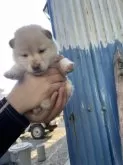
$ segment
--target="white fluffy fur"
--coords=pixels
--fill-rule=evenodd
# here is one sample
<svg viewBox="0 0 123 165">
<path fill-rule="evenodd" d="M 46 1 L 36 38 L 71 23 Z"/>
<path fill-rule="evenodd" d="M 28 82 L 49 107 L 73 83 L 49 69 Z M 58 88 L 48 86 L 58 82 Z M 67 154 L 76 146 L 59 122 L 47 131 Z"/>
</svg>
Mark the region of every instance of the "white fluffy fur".
<svg viewBox="0 0 123 165">
<path fill-rule="evenodd" d="M 42 28 L 41 26 L 37 25 L 30 25 L 19 28 L 15 33 L 14 38 L 15 39 L 10 40 L 9 44 L 13 49 L 13 55 L 15 63 L 15 65 L 8 71 L 3 75 L 7 78 L 19 80 L 23 76 L 25 72 L 28 72 L 38 76 L 45 72 L 48 68 L 50 66 L 53 64 L 54 60 L 57 56 L 57 50 L 56 45 L 53 40 L 50 32 Z M 62 70 L 66 73 L 72 70 L 73 68 L 73 62 L 66 58 L 63 58 L 59 63 Z M 73 88 L 72 84 L 69 79 L 66 83 L 66 87 L 68 98 L 72 95 Z M 40 106 L 42 109 L 49 109 L 51 104 L 49 99 L 48 99 L 42 102 Z M 37 71 L 33 70 L 35 69 L 37 68 Z"/>
</svg>

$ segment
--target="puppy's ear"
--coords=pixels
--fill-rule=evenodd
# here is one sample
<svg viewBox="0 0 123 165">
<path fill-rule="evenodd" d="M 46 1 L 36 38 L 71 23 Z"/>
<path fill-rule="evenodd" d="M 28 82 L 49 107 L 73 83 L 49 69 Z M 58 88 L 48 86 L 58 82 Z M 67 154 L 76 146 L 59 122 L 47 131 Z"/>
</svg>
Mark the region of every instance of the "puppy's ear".
<svg viewBox="0 0 123 165">
<path fill-rule="evenodd" d="M 9 41 L 9 46 L 12 48 L 14 48 L 14 44 L 15 40 L 14 38 Z"/>
<path fill-rule="evenodd" d="M 50 39 L 52 39 L 52 35 L 50 31 L 48 30 L 44 30 L 44 34 Z"/>
</svg>

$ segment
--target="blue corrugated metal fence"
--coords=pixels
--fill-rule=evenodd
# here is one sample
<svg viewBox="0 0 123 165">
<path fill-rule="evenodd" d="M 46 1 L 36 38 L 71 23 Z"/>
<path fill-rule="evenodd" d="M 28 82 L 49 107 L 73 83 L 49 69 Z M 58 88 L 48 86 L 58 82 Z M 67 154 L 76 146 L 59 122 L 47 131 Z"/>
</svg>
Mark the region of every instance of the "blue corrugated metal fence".
<svg viewBox="0 0 123 165">
<path fill-rule="evenodd" d="M 114 78 L 114 72 L 113 59 L 116 49 L 118 48 L 123 51 L 122 43 L 123 39 L 122 36 L 123 30 L 123 26 L 121 17 L 123 14 L 121 10 L 122 4 L 121 0 L 52 0 L 48 0 L 48 9 L 50 16 L 54 34 L 60 45 L 63 54 L 75 62 L 75 68 L 74 72 L 70 73 L 69 76 L 73 83 L 75 88 L 74 94 L 65 109 L 65 120 L 68 143 L 69 152 L 71 165 L 122 165 L 121 145 L 119 133 L 119 123 L 116 98 L 116 92 Z"/>
</svg>

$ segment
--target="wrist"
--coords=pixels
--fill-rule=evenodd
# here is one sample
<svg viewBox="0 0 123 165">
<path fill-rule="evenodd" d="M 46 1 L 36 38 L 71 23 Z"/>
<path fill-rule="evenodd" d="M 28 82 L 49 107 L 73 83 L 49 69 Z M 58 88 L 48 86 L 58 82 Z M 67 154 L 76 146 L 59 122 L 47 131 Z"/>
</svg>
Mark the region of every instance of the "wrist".
<svg viewBox="0 0 123 165">
<path fill-rule="evenodd" d="M 6 98 L 7 102 L 15 109 L 15 111 L 19 112 L 18 113 L 23 115 L 24 113 L 24 109 L 23 111 L 21 100 L 20 100 L 12 94 L 9 94 Z"/>
<path fill-rule="evenodd" d="M 13 120 L 13 118 L 15 122 L 20 123 L 20 125 L 25 126 L 23 127 L 27 127 L 30 123 L 30 122 L 27 117 L 23 114 L 18 113 L 18 111 L 16 111 L 14 107 L 9 103 L 6 97 L 5 97 L 1 100 L 3 105 L 2 108 L 3 106 L 3 110 L 2 114 L 4 114 L 8 116 L 9 118 Z"/>
</svg>

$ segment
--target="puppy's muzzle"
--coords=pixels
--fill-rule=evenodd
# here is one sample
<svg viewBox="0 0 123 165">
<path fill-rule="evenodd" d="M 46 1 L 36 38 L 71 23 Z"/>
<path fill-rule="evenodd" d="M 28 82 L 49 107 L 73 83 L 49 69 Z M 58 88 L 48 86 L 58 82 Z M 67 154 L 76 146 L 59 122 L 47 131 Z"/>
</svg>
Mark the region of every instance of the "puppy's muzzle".
<svg viewBox="0 0 123 165">
<path fill-rule="evenodd" d="M 41 72 L 40 64 L 35 64 L 37 65 L 33 65 L 32 68 L 33 72 L 38 72 L 36 73 Z"/>
<path fill-rule="evenodd" d="M 44 70 L 42 69 L 40 64 L 35 64 L 37 65 L 32 65 L 32 70 L 34 75 L 39 76 L 43 74 L 44 72 Z"/>
</svg>

